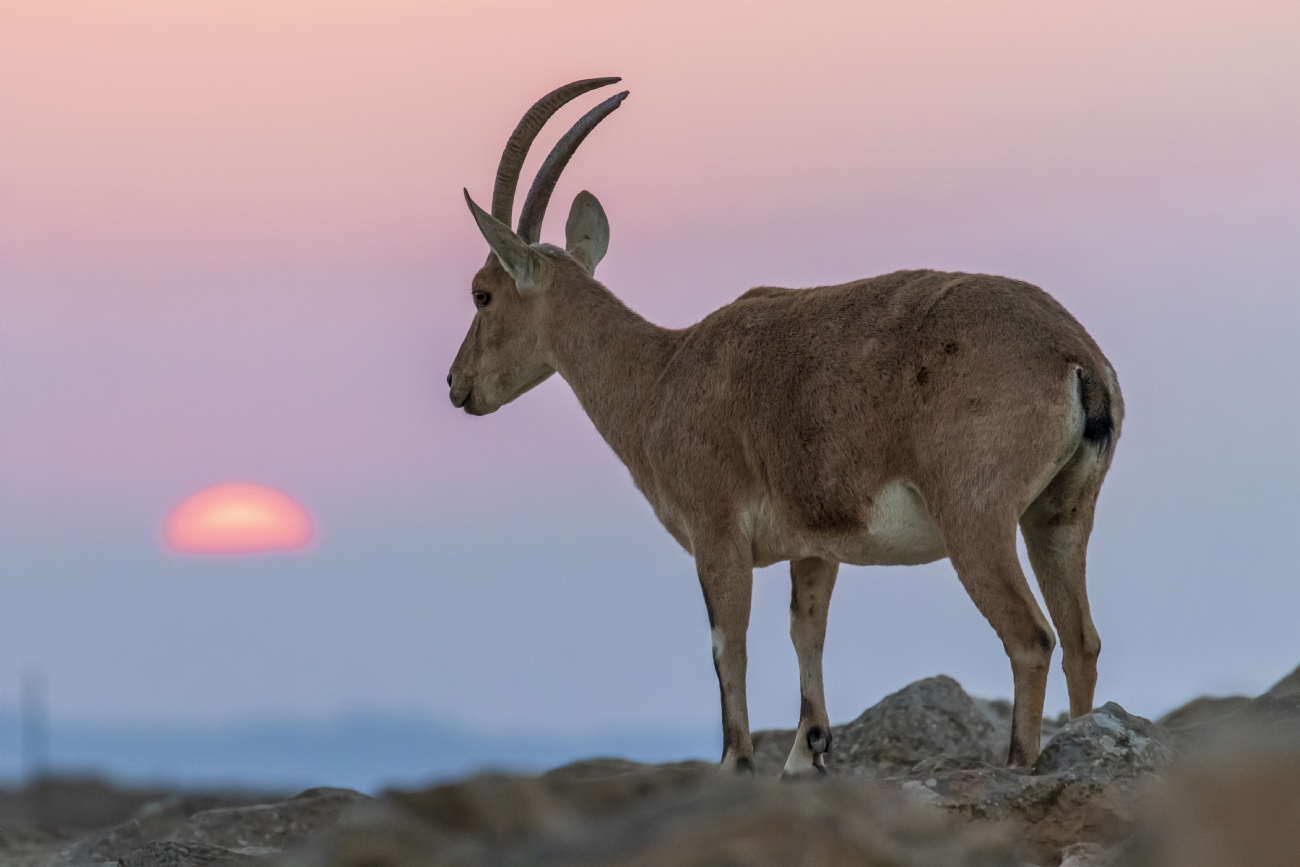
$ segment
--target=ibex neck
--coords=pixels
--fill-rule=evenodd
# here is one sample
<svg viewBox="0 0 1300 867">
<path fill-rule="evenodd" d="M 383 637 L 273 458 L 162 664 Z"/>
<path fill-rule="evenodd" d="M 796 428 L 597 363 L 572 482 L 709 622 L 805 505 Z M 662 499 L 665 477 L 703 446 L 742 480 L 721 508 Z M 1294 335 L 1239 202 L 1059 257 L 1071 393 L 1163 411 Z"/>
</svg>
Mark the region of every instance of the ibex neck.
<svg viewBox="0 0 1300 867">
<path fill-rule="evenodd" d="M 678 333 L 653 324 L 636 314 L 600 284 L 585 282 L 565 286 L 561 297 L 552 299 L 548 341 L 552 367 L 567 381 L 601 435 L 630 469 L 637 439 L 644 428 L 645 416 L 655 396 L 658 379 L 676 346 Z"/>
</svg>

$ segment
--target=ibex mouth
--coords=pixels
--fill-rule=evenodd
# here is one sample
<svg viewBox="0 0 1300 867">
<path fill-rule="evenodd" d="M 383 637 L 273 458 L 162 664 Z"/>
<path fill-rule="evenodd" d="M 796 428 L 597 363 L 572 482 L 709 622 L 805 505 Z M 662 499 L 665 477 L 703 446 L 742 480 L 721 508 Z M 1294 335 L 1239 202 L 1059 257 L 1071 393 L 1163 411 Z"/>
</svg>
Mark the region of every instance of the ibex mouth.
<svg viewBox="0 0 1300 867">
<path fill-rule="evenodd" d="M 471 387 L 465 391 L 464 396 L 452 395 L 452 402 L 455 407 L 463 409 L 465 413 L 474 416 L 483 416 L 495 412 L 500 406 L 484 405 L 483 401 L 474 402 L 474 393 Z"/>
<path fill-rule="evenodd" d="M 481 404 L 475 404 L 468 397 L 464 404 L 463 408 L 466 413 L 473 416 L 479 417 L 491 414 L 498 410 L 500 406 L 485 406 Z"/>
</svg>

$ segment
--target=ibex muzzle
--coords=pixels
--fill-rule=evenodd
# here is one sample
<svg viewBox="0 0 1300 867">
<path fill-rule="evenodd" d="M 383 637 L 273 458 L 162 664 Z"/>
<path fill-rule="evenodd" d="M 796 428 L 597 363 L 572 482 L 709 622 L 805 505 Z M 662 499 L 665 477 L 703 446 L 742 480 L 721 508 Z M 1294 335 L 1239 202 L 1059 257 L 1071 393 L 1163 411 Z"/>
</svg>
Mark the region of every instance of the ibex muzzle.
<svg viewBox="0 0 1300 867">
<path fill-rule="evenodd" d="M 800 724 L 784 771 L 791 775 L 824 773 L 832 741 L 823 692 L 821 662 L 828 608 L 839 565 L 915 565 L 948 556 L 973 601 L 994 628 L 1011 661 L 1015 697 L 1009 763 L 1025 767 L 1037 757 L 1046 677 L 1056 638 L 1028 587 L 1015 550 L 1018 526 L 1062 645 L 1072 716 L 1092 709 L 1100 642 L 1088 609 L 1084 563 L 1096 502 L 1120 432 L 1124 404 L 1113 369 L 1083 327 L 1043 290 L 1019 281 L 985 275 L 912 271 L 806 290 L 757 287 L 688 329 L 663 329 L 634 314 L 593 277 L 608 245 L 609 225 L 600 203 L 586 191 L 575 197 L 566 226 L 565 249 L 538 243 L 542 217 L 559 174 L 583 138 L 627 96 L 622 92 L 589 111 L 556 145 L 532 185 L 515 231 L 509 229 L 515 188 L 528 146 L 555 109 L 581 94 L 617 79 L 577 81 L 545 96 L 521 120 L 501 158 L 490 215 L 465 199 L 492 252 L 470 286 L 477 313 L 448 376 L 453 404 L 477 415 L 493 412 L 557 372 L 569 383 L 598 430 L 626 466 L 667 530 L 693 555 L 706 604 L 722 700 L 723 768 L 753 769 L 745 692 L 746 646 L 753 568 L 785 560 L 792 564 L 791 635 L 800 663 Z"/>
</svg>

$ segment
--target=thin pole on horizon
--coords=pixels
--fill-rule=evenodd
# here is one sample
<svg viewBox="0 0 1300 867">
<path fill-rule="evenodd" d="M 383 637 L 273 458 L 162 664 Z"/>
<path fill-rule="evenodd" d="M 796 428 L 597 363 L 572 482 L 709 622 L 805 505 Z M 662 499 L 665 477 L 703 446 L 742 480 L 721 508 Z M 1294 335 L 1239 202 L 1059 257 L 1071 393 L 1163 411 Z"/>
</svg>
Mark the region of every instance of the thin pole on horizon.
<svg viewBox="0 0 1300 867">
<path fill-rule="evenodd" d="M 21 685 L 20 700 L 22 766 L 26 783 L 34 782 L 48 775 L 50 770 L 50 747 L 47 698 L 47 683 L 43 670 L 33 667 L 24 672 Z"/>
</svg>

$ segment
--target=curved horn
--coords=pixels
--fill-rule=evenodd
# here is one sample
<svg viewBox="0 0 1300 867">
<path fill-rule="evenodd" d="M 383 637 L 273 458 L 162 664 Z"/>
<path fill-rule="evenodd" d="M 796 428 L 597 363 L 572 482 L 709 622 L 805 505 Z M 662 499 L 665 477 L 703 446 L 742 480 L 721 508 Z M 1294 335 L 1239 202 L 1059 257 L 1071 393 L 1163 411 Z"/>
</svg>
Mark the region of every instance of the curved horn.
<svg viewBox="0 0 1300 867">
<path fill-rule="evenodd" d="M 539 100 L 526 112 L 507 142 L 498 167 L 492 201 L 492 215 L 508 226 L 511 222 L 514 198 L 521 170 L 531 144 L 549 118 L 561 107 L 581 94 L 620 81 L 619 76 L 576 81 L 556 89 Z"/>
<path fill-rule="evenodd" d="M 542 221 L 551 195 L 562 171 L 582 141 L 601 121 L 618 107 L 629 92 L 623 91 L 601 103 L 582 117 L 557 143 L 539 169 L 521 210 L 517 232 L 527 243 L 532 244 L 539 240 Z"/>
</svg>

